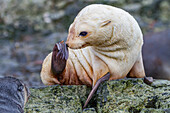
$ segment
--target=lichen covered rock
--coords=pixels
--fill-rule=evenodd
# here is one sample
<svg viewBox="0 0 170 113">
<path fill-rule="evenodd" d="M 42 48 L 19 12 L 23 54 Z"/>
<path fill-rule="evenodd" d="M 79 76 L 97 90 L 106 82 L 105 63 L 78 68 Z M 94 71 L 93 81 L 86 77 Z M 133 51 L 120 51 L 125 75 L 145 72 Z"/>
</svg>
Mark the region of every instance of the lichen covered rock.
<svg viewBox="0 0 170 113">
<path fill-rule="evenodd" d="M 83 103 L 86 99 L 89 92 L 88 88 L 87 87 L 83 85 L 79 86 L 73 86 L 75 85 L 69 86 L 63 86 L 57 85 L 55 86 L 50 86 L 46 87 L 36 88 L 31 89 L 31 96 L 25 108 L 25 111 L 28 113 L 38 112 L 42 113 L 50 113 L 48 112 L 57 113 L 64 113 L 62 112 L 69 113 L 75 113 L 82 112 L 82 101 Z"/>
<path fill-rule="evenodd" d="M 170 108 L 170 81 L 162 80 L 158 80 L 154 81 L 152 85 L 150 86 L 144 83 L 142 79 L 121 79 L 123 80 L 109 81 L 102 84 L 98 91 L 97 96 L 97 110 L 99 113 L 108 112 L 135 112 L 154 111 L 156 112 L 157 111 L 163 112 Z"/>
<path fill-rule="evenodd" d="M 143 113 L 158 112 L 163 112 L 168 113 L 170 110 L 170 81 L 164 80 L 154 80 L 154 81 L 151 86 L 148 85 L 143 82 L 143 79 L 122 79 L 120 80 L 108 81 L 101 84 L 96 94 L 91 101 L 86 109 L 83 110 L 82 107 L 89 93 L 90 89 L 83 85 L 74 86 L 59 86 L 61 85 L 52 86 L 37 88 L 32 88 L 31 91 L 31 96 L 25 108 L 25 112 L 29 113 L 36 112 L 41 112 L 45 113 L 49 112 L 56 113 L 60 112 L 71 113 L 71 112 L 76 113 L 82 112 L 85 113 L 94 113 L 99 112 L 97 113 L 112 112 L 130 112 L 139 113 L 137 112 Z"/>
<path fill-rule="evenodd" d="M 83 113 L 97 113 L 95 109 L 96 108 L 85 108 L 84 110 L 83 108 Z"/>
</svg>

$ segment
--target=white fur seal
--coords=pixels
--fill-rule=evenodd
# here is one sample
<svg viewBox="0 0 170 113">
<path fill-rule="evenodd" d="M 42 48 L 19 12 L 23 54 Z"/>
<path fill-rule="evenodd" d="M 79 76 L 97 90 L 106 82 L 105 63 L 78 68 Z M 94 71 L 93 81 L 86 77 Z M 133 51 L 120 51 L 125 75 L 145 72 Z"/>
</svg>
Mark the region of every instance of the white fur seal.
<svg viewBox="0 0 170 113">
<path fill-rule="evenodd" d="M 145 73 L 143 65 L 142 54 L 143 36 L 140 28 L 138 24 L 134 18 L 127 12 L 119 8 L 107 5 L 98 4 L 94 4 L 84 7 L 86 8 L 82 9 L 76 17 L 73 23 L 70 25 L 69 32 L 66 43 L 63 42 L 57 43 L 54 48 L 52 53 L 49 54 L 45 59 L 42 66 L 41 74 L 41 78 L 44 84 L 48 85 L 59 84 L 64 84 L 75 85 L 84 84 L 90 86 L 95 86 L 97 81 L 102 79 L 102 77 L 106 77 L 102 81 L 107 79 L 111 80 L 120 79 L 126 77 L 126 76 L 140 78 L 145 78 Z M 66 44 L 69 46 L 68 51 L 66 45 Z"/>
</svg>

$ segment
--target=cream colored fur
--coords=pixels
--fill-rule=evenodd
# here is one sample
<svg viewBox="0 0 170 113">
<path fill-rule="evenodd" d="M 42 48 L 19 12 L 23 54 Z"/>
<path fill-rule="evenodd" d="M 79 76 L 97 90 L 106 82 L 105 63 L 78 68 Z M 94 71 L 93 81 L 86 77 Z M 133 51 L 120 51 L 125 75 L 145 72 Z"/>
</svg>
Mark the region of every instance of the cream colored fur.
<svg viewBox="0 0 170 113">
<path fill-rule="evenodd" d="M 78 84 L 95 85 L 96 81 L 103 76 L 109 71 L 111 75 L 110 80 L 118 79 L 126 77 L 128 73 L 132 77 L 144 77 L 145 75 L 142 58 L 142 53 L 141 53 L 143 42 L 143 36 L 140 28 L 138 24 L 134 18 L 130 14 L 123 10 L 118 8 L 106 5 L 93 4 L 88 6 L 81 10 L 70 27 L 68 37 L 66 42 L 69 46 L 69 57 L 66 66 L 65 70 L 62 75 L 64 78 L 59 82 L 56 77 L 51 73 L 51 58 L 52 54 L 50 53 L 45 59 L 42 67 L 41 76 L 43 83 L 48 85 L 55 84 Z M 78 35 L 83 31 L 88 32 L 87 36 L 82 36 Z"/>
</svg>

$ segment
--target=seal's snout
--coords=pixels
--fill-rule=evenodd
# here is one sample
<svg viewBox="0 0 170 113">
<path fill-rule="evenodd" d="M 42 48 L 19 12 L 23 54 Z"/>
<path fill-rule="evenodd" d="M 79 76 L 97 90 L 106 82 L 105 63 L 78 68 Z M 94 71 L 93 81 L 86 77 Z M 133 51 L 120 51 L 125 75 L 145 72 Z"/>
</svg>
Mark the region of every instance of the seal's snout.
<svg viewBox="0 0 170 113">
<path fill-rule="evenodd" d="M 85 45 L 87 44 L 82 40 L 78 38 L 70 39 L 68 38 L 66 42 L 66 44 L 69 48 L 74 49 L 80 49 L 86 47 Z"/>
<path fill-rule="evenodd" d="M 69 47 L 69 41 L 66 41 L 66 47 Z"/>
<path fill-rule="evenodd" d="M 74 49 L 78 49 L 82 48 L 82 46 L 86 43 L 83 41 L 84 40 L 79 37 L 79 33 L 78 35 L 76 31 L 75 33 L 75 25 L 74 25 L 70 28 L 66 43 L 69 48 Z"/>
</svg>

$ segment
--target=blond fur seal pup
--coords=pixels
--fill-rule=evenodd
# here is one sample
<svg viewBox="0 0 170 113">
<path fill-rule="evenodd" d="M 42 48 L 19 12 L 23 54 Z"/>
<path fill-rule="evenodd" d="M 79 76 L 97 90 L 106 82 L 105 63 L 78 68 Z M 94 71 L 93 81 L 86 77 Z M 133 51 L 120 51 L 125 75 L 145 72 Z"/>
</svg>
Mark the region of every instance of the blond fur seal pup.
<svg viewBox="0 0 170 113">
<path fill-rule="evenodd" d="M 145 75 L 142 58 L 142 53 L 141 53 L 143 42 L 143 36 L 140 28 L 138 24 L 134 18 L 130 14 L 123 10 L 118 8 L 106 5 L 97 4 L 93 4 L 86 7 L 79 12 L 74 21 L 70 26 L 68 35 L 67 39 L 68 51 L 64 42 L 57 43 L 54 48 L 52 53 L 49 54 L 45 59 L 42 66 L 41 74 L 41 78 L 44 84 L 48 85 L 59 84 L 72 84 L 76 85 L 83 84 L 94 87 L 97 84 L 99 85 L 101 83 L 96 83 L 97 81 L 112 80 L 124 78 L 128 75 L 130 77 L 142 78 L 146 76 Z M 86 106 L 88 102 L 84 105 Z"/>
</svg>

